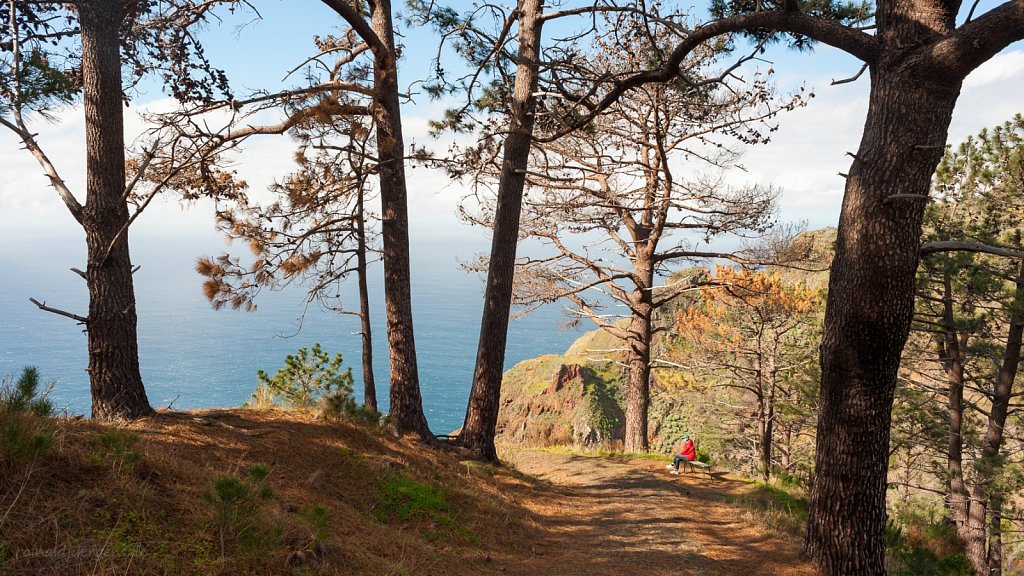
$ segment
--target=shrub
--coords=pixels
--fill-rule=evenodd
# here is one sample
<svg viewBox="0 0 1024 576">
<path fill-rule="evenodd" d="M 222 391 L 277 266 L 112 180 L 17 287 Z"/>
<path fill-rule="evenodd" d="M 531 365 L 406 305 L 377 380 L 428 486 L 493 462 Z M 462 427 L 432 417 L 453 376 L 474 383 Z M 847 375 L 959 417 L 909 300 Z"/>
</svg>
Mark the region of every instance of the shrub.
<svg viewBox="0 0 1024 576">
<path fill-rule="evenodd" d="M 18 380 L 12 384 L 12 377 L 5 377 L 0 385 L 0 409 L 6 413 L 21 413 L 30 412 L 39 417 L 45 417 L 53 415 L 54 407 L 48 397 L 52 389 L 52 385 L 44 390 L 40 390 L 38 368 L 29 366 L 24 368 Z"/>
<path fill-rule="evenodd" d="M 285 404 L 302 409 L 309 409 L 326 399 L 325 403 L 337 405 L 341 410 L 351 403 L 353 380 L 350 368 L 342 371 L 342 355 L 338 354 L 332 359 L 316 342 L 311 351 L 303 347 L 294 355 L 288 355 L 285 359 L 285 368 L 281 369 L 272 377 L 262 370 L 258 370 L 257 375 L 258 380 L 257 393 L 253 398 L 253 405 L 265 404 L 265 391 Z"/>
<path fill-rule="evenodd" d="M 255 464 L 248 469 L 245 476 L 241 478 L 226 475 L 218 478 L 212 489 L 203 493 L 202 497 L 212 506 L 214 515 L 213 524 L 220 543 L 222 558 L 229 546 L 239 550 L 249 550 L 268 540 L 269 534 L 265 527 L 261 509 L 263 502 L 273 497 L 273 492 L 266 482 L 269 475 L 269 468 L 262 464 Z"/>
<path fill-rule="evenodd" d="M 974 572 L 963 550 L 962 545 L 956 537 L 954 528 L 947 523 L 921 514 L 905 514 L 901 524 L 891 518 L 887 523 L 886 540 L 887 572 L 895 576 L 972 576 Z"/>
<path fill-rule="evenodd" d="M 48 398 L 52 385 L 44 390 L 40 390 L 38 369 L 34 367 L 25 367 L 16 382 L 11 375 L 0 378 L 0 464 L 13 465 L 25 465 L 32 461 L 51 447 L 53 443 L 53 425 L 47 418 L 53 414 L 53 404 Z"/>
<path fill-rule="evenodd" d="M 120 472 L 125 469 L 129 469 L 141 459 L 142 455 L 135 447 L 140 438 L 135 434 L 114 430 L 106 432 L 99 436 L 90 440 L 89 444 L 92 449 L 90 457 L 93 464 L 99 464 L 105 461 L 109 462 L 114 472 Z"/>
<path fill-rule="evenodd" d="M 310 508 L 304 508 L 300 510 L 300 515 L 310 526 L 315 537 L 321 541 L 327 540 L 329 533 L 330 521 L 328 511 L 322 506 L 317 506 Z"/>
<path fill-rule="evenodd" d="M 795 473 L 788 472 L 784 470 L 777 470 L 775 473 L 776 482 L 782 487 L 788 489 L 810 489 L 810 482 L 805 478 Z"/>
</svg>

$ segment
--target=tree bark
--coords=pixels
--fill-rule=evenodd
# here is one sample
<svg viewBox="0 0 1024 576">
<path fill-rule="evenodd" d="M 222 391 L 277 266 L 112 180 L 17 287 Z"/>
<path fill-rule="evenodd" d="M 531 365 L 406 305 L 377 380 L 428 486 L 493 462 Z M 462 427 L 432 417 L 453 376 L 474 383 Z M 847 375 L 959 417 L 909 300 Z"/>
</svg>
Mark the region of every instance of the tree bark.
<svg viewBox="0 0 1024 576">
<path fill-rule="evenodd" d="M 653 264 L 651 260 L 652 252 L 649 237 L 645 230 L 637 240 L 638 249 L 633 266 L 633 275 L 635 284 L 630 303 L 632 316 L 628 330 L 627 342 L 629 349 L 628 355 L 629 375 L 625 416 L 625 427 L 624 450 L 628 452 L 645 452 L 649 451 L 648 426 L 648 418 L 650 394 L 652 324 L 653 304 Z"/>
<path fill-rule="evenodd" d="M 988 558 L 988 569 L 987 576 L 1002 576 L 1003 572 L 1002 557 L 1002 515 L 1003 497 L 997 494 L 992 496 L 990 515 L 990 528 Z"/>
<path fill-rule="evenodd" d="M 373 369 L 372 330 L 370 319 L 369 294 L 367 283 L 367 249 L 365 227 L 364 193 L 360 191 L 357 196 L 355 220 L 357 243 L 357 272 L 360 310 L 362 366 L 364 389 L 364 409 L 378 413 L 378 407 Z"/>
<path fill-rule="evenodd" d="M 378 0 L 371 4 L 371 26 L 383 45 L 374 52 L 375 67 L 374 74 L 376 95 L 374 113 L 377 134 L 378 170 L 382 211 L 382 256 L 384 271 L 385 305 L 390 365 L 390 402 L 389 415 L 396 430 L 402 433 L 414 433 L 425 439 L 432 437 L 422 407 L 422 399 L 419 385 L 412 312 L 408 222 L 407 190 L 404 166 L 404 148 L 399 100 L 396 57 L 390 0 Z"/>
<path fill-rule="evenodd" d="M 497 421 L 515 269 L 515 262 L 526 168 L 528 163 L 534 124 L 534 116 L 542 22 L 543 0 L 521 0 L 519 4 L 519 44 L 518 61 L 513 89 L 510 131 L 504 142 L 502 164 L 494 222 L 494 228 L 474 377 L 464 423 L 458 442 L 485 460 L 497 461 L 494 439 Z"/>
<path fill-rule="evenodd" d="M 913 309 L 915 279 L 924 202 L 912 198 L 886 199 L 896 193 L 927 196 L 932 174 L 942 154 L 952 111 L 959 94 L 960 82 L 918 75 L 895 44 L 872 69 L 872 86 L 863 138 L 849 173 L 839 225 L 835 259 L 832 266 L 821 356 L 822 379 L 816 453 L 816 473 L 804 549 L 825 575 L 884 575 L 887 459 L 892 404 L 901 353 L 908 335 Z M 901 42 L 914 37 L 904 35 Z"/>
<path fill-rule="evenodd" d="M 87 251 L 86 280 L 90 299 L 88 320 L 88 370 L 90 377 L 93 417 L 104 420 L 138 418 L 152 413 L 140 374 L 137 339 L 137 316 L 127 232 L 112 244 L 120 231 L 129 224 L 129 211 L 124 198 L 125 182 L 125 158 L 119 27 L 123 19 L 123 6 L 121 0 L 97 0 L 77 3 L 82 47 L 82 67 L 87 156 L 86 201 L 81 220 L 86 235 Z"/>
<path fill-rule="evenodd" d="M 793 441 L 792 426 L 780 426 L 780 429 L 782 437 L 782 442 L 779 448 L 780 467 L 788 473 L 791 472 L 792 466 L 792 462 L 791 457 Z"/>
<path fill-rule="evenodd" d="M 775 386 L 773 377 L 769 377 L 763 389 L 763 407 L 761 415 L 759 442 L 759 457 L 762 476 L 763 481 L 767 483 L 770 479 L 774 437 Z"/>
</svg>

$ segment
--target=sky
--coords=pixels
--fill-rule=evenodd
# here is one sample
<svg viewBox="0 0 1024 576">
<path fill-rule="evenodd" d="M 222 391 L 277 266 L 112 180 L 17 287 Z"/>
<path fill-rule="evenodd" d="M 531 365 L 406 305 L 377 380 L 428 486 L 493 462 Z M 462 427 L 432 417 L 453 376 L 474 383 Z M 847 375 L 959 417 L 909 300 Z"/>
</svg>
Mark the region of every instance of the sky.
<svg viewBox="0 0 1024 576">
<path fill-rule="evenodd" d="M 776 84 L 783 93 L 805 87 L 816 95 L 806 107 L 779 116 L 779 129 L 770 144 L 746 148 L 742 164 L 746 168 L 731 175 L 736 182 L 770 184 L 781 189 L 780 222 L 804 221 L 810 229 L 837 223 L 844 182 L 838 173 L 847 171 L 850 161 L 847 152 L 856 151 L 865 117 L 869 85 L 867 75 L 853 83 L 830 87 L 831 80 L 852 77 L 860 68 L 858 61 L 824 45 L 809 53 L 797 53 L 774 46 L 756 66 L 775 69 Z M 238 93 L 278 86 L 284 74 L 311 52 L 311 35 L 335 32 L 338 19 L 317 1 L 256 0 L 262 18 L 249 14 L 229 16 L 219 25 L 211 25 L 203 34 L 211 61 L 226 69 Z M 44 244 L 50 249 L 83 252 L 82 234 L 33 159 L 10 132 L 0 130 L 0 255 L 29 254 Z M 1019 95 L 1024 92 L 1024 47 L 1019 42 L 976 71 L 966 82 L 950 129 L 949 142 L 955 143 L 985 127 L 1000 123 L 1021 111 Z M 435 240 L 486 246 L 487 231 L 472 228 L 456 219 L 455 206 L 466 190 L 438 173 L 422 168 L 408 169 L 412 216 L 410 224 L 413 243 Z M 175 237 L 174 250 L 211 253 L 224 246 L 213 226 L 211 205 L 202 202 L 185 210 L 175 200 L 167 198 L 156 201 L 132 228 L 132 242 L 158 242 Z M 84 134 L 81 110 L 76 107 L 60 111 L 54 124 L 37 118 L 32 125 L 41 144 L 79 199 L 84 197 Z M 293 144 L 285 137 L 266 137 L 246 144 L 237 168 L 256 194 L 290 169 Z M 405 55 L 400 67 L 400 80 L 404 86 L 427 76 L 437 43 L 432 30 L 404 30 Z M 431 143 L 427 122 L 443 113 L 444 105 L 419 94 L 403 107 L 405 141 L 444 149 L 446 142 Z M 136 111 L 168 105 L 157 86 L 150 84 L 134 99 L 126 117 L 129 141 L 145 129 Z"/>
</svg>

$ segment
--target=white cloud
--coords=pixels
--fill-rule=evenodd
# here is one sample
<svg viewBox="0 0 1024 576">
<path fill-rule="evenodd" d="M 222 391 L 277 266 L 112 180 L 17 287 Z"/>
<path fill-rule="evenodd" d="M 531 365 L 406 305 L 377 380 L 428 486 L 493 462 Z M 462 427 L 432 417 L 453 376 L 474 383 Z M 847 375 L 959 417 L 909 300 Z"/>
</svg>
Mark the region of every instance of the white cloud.
<svg viewBox="0 0 1024 576">
<path fill-rule="evenodd" d="M 830 87 L 832 76 L 824 76 L 808 80 L 806 85 L 815 87 L 816 97 L 807 107 L 779 116 L 780 128 L 769 145 L 748 148 L 743 161 L 749 172 L 744 177 L 766 184 L 775 184 L 784 190 L 780 204 L 783 221 L 807 220 L 811 226 L 835 225 L 838 220 L 845 182 L 838 174 L 847 172 L 851 161 L 846 152 L 855 152 L 859 145 L 867 110 L 869 83 L 866 75 L 856 82 Z M 951 123 L 948 142 L 956 143 L 986 127 L 994 126 L 1023 111 L 1015 95 L 1024 93 L 1024 50 L 1015 50 L 998 55 L 976 71 L 966 81 Z"/>
<path fill-rule="evenodd" d="M 972 90 L 993 84 L 997 82 L 1019 80 L 1021 75 L 1024 71 L 1024 51 L 1016 50 L 999 54 L 989 60 L 968 76 L 964 83 L 965 89 Z M 996 86 L 996 92 L 1007 93 L 1003 86 Z"/>
<path fill-rule="evenodd" d="M 845 154 L 857 149 L 867 108 L 868 77 L 851 84 L 828 86 L 834 75 L 829 73 L 794 85 L 805 84 L 817 94 L 807 107 L 780 116 L 780 130 L 769 145 L 748 148 L 742 162 L 748 172 L 732 175 L 733 181 L 772 184 L 783 189 L 781 204 L 783 221 L 808 220 L 812 226 L 834 224 L 838 218 L 844 182 L 838 173 L 847 171 L 851 159 Z M 0 247 L 17 231 L 45 231 L 58 237 L 81 234 L 32 157 L 9 131 L 0 132 L 0 231 Z M 1024 49 L 999 54 L 967 79 L 950 130 L 950 142 L 956 142 L 986 127 L 999 124 L 1021 110 L 1015 95 L 1024 93 Z M 462 184 L 450 182 L 442 173 L 420 167 L 407 169 L 411 214 L 411 230 L 414 239 L 482 237 L 485 232 L 467 227 L 454 217 L 458 200 L 466 193 Z M 59 122 L 51 125 L 39 119 L 31 127 L 39 132 L 38 140 L 61 171 L 70 188 L 84 200 L 84 139 L 80 107 L 58 113 Z M 132 236 L 138 238 L 183 235 L 214 238 L 211 205 L 205 202 L 183 212 L 174 200 L 155 203 L 139 220 Z M 293 144 L 287 137 L 269 136 L 249 141 L 238 158 L 238 170 L 256 195 L 291 168 Z M 452 141 L 433 142 L 428 135 L 428 120 L 439 117 L 447 104 L 429 101 L 405 108 L 405 141 L 443 151 Z M 125 116 L 129 142 L 146 127 L 135 111 L 138 104 Z M 143 109 L 164 109 L 172 105 L 166 98 L 146 104 Z"/>
<path fill-rule="evenodd" d="M 1021 104 L 1020 94 L 1024 94 L 1024 48 L 1000 54 L 981 66 L 966 79 L 950 128 L 948 142 L 955 143 L 962 141 L 969 135 L 976 134 L 983 128 L 996 126 L 1008 120 L 1015 114 L 1024 113 L 1024 108 Z"/>
</svg>

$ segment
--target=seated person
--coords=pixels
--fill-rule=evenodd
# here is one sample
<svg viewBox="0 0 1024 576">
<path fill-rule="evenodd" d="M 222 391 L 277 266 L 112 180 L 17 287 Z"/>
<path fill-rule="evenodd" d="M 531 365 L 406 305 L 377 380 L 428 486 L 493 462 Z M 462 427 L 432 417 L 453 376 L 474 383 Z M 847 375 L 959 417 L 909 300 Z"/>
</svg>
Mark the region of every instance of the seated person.
<svg viewBox="0 0 1024 576">
<path fill-rule="evenodd" d="M 672 464 L 666 466 L 671 469 L 671 474 L 678 474 L 679 466 L 683 460 L 693 462 L 696 458 L 695 447 L 693 442 L 688 434 L 684 434 L 682 437 L 683 443 L 679 450 L 679 453 L 675 454 L 674 459 Z"/>
</svg>

